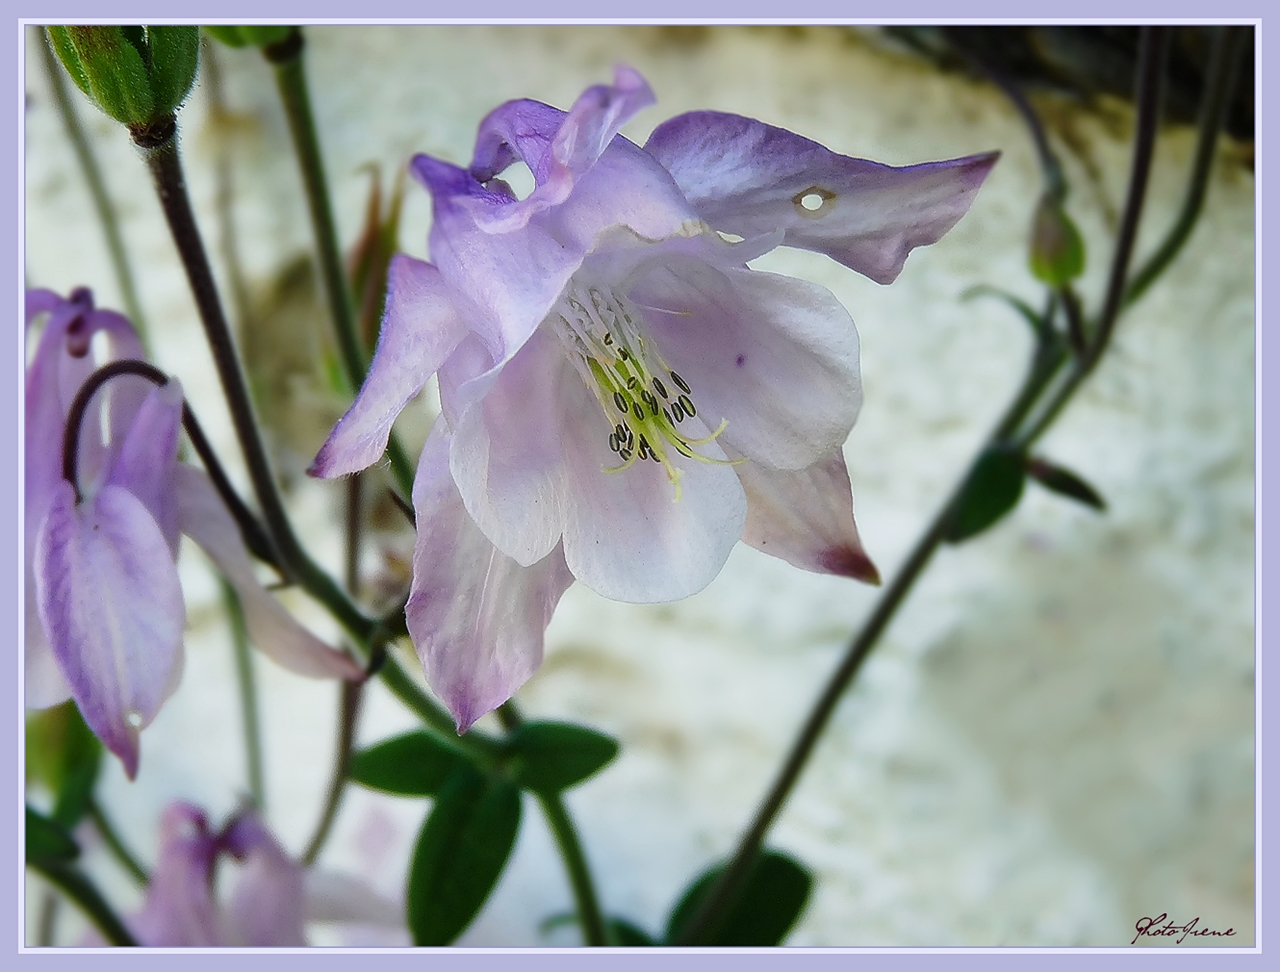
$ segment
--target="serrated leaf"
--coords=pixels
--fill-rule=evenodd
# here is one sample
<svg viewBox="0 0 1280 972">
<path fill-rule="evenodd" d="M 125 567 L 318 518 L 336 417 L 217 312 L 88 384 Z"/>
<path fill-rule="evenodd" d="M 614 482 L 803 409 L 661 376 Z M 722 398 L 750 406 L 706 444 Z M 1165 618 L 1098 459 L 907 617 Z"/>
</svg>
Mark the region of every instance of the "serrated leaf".
<svg viewBox="0 0 1280 972">
<path fill-rule="evenodd" d="M 780 944 L 798 919 L 806 904 L 812 888 L 812 877 L 806 868 L 793 858 L 776 851 L 764 850 L 758 858 L 735 906 L 725 917 L 709 941 L 698 943 L 713 946 L 774 946 Z M 665 940 L 669 945 L 675 943 L 726 865 L 721 864 L 708 869 L 688 887 L 669 918 Z"/>
<path fill-rule="evenodd" d="M 611 737 L 579 725 L 555 722 L 528 722 L 520 726 L 508 739 L 509 772 L 519 786 L 539 792 L 558 792 L 581 782 L 598 771 L 617 755 L 620 745 Z"/>
<path fill-rule="evenodd" d="M 38 864 L 43 863 L 74 860 L 79 854 L 78 845 L 62 825 L 27 806 L 25 816 L 25 856 L 27 861 Z"/>
<path fill-rule="evenodd" d="M 453 774 L 469 767 L 470 763 L 463 751 L 430 733 L 418 731 L 386 740 L 353 755 L 348 774 L 351 780 L 366 787 L 400 795 L 415 796 L 437 795 Z"/>
<path fill-rule="evenodd" d="M 1025 479 L 1024 459 L 1019 450 L 998 447 L 987 450 L 979 459 L 964 486 L 944 539 L 951 543 L 959 543 L 991 527 L 1016 506 L 1023 490 Z"/>
<path fill-rule="evenodd" d="M 417 946 L 440 946 L 450 944 L 471 923 L 498 881 L 514 843 L 520 820 L 520 790 L 502 778 L 482 776 L 469 768 L 455 773 L 443 787 L 418 837 L 410 869 L 406 895 L 407 923 Z"/>
<path fill-rule="evenodd" d="M 1039 458 L 1032 458 L 1027 463 L 1026 468 L 1029 475 L 1048 489 L 1099 511 L 1105 511 L 1106 503 L 1102 496 L 1086 481 L 1070 470 Z"/>
</svg>

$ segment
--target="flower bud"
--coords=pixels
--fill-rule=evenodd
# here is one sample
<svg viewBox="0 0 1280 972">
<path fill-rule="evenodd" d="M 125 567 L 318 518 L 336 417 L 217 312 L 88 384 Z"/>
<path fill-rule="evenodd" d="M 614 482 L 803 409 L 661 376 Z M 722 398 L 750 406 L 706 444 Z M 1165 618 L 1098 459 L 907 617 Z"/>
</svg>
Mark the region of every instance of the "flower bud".
<svg viewBox="0 0 1280 972">
<path fill-rule="evenodd" d="M 290 25 L 259 25 L 207 25 L 203 28 L 209 35 L 222 44 L 235 48 L 239 48 L 247 46 L 266 47 L 286 39 L 295 28 Z"/>
<path fill-rule="evenodd" d="M 1061 286 L 1080 276 L 1084 269 L 1085 257 L 1083 239 L 1058 199 L 1047 193 L 1042 197 L 1034 215 L 1032 224 L 1030 254 L 1030 268 L 1035 277 L 1053 287 Z"/>
<path fill-rule="evenodd" d="M 151 127 L 171 116 L 191 89 L 197 69 L 199 36 L 197 26 L 139 26 L 93 25 L 89 26 L 51 26 L 47 28 L 50 44 L 73 80 L 91 101 L 112 118 L 132 127 Z"/>
</svg>

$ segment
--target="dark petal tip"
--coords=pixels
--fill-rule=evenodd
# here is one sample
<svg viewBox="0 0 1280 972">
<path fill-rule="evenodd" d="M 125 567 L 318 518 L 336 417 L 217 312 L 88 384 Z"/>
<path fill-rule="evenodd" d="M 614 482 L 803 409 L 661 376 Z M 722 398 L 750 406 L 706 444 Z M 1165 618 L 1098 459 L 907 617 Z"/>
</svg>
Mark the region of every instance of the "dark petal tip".
<svg viewBox="0 0 1280 972">
<path fill-rule="evenodd" d="M 824 572 L 847 577 L 876 586 L 881 585 L 881 577 L 875 565 L 862 550 L 845 547 L 831 548 L 821 556 L 821 564 Z"/>
</svg>

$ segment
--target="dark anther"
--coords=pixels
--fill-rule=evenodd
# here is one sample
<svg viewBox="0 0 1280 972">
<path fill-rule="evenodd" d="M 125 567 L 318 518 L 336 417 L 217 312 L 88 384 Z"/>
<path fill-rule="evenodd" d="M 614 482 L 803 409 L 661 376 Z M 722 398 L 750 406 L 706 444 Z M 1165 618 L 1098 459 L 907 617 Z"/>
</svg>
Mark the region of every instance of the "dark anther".
<svg viewBox="0 0 1280 972">
<path fill-rule="evenodd" d="M 686 413 L 691 416 L 696 416 L 696 411 L 690 399 L 684 395 L 680 395 L 678 402 Z"/>
<path fill-rule="evenodd" d="M 669 375 L 673 381 L 680 389 L 686 393 L 691 393 L 691 387 L 682 379 L 680 375 L 673 371 L 668 371 Z"/>
<path fill-rule="evenodd" d="M 656 391 L 665 399 L 669 397 L 666 389 L 662 382 L 655 375 L 652 380 L 652 383 Z"/>
<path fill-rule="evenodd" d="M 643 411 L 638 403 L 632 402 L 632 410 L 637 420 L 642 422 L 644 418 Z"/>
<path fill-rule="evenodd" d="M 628 408 L 626 400 L 622 393 L 615 391 L 613 395 L 613 399 L 616 406 L 620 411 L 624 413 L 628 411 Z"/>
</svg>

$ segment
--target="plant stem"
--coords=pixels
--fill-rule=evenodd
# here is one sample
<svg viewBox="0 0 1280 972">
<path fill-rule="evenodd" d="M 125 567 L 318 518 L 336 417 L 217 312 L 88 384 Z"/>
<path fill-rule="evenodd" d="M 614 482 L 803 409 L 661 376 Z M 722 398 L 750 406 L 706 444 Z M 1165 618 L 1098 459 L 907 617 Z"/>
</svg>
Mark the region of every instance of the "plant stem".
<svg viewBox="0 0 1280 972">
<path fill-rule="evenodd" d="M 39 912 L 37 918 L 36 945 L 40 947 L 49 947 L 54 945 L 60 898 L 50 889 L 45 889 L 41 895 L 39 903 Z"/>
<path fill-rule="evenodd" d="M 1179 216 L 1163 244 L 1133 277 L 1124 294 L 1123 302 L 1126 307 L 1140 298 L 1170 264 L 1187 240 L 1199 216 L 1203 203 L 1218 137 L 1225 123 L 1244 42 L 1252 37 L 1252 27 L 1219 27 L 1207 75 L 1206 86 L 1198 121 L 1198 141 L 1186 196 Z"/>
<path fill-rule="evenodd" d="M 330 833 L 347 781 L 350 761 L 363 690 L 363 683 L 343 682 L 340 686 L 341 697 L 338 740 L 333 772 L 321 817 L 316 830 L 301 857 L 302 864 L 308 867 L 314 864 Z"/>
<path fill-rule="evenodd" d="M 351 755 L 363 694 L 363 684 L 344 683 L 340 688 L 339 730 L 332 776 L 317 829 L 302 856 L 302 863 L 307 866 L 313 865 L 330 833 L 348 778 Z M 354 596 L 358 587 L 358 576 L 361 520 L 361 491 L 362 475 L 357 473 L 346 480 L 345 546 L 346 550 L 345 587 Z"/>
<path fill-rule="evenodd" d="M 301 173 L 317 248 L 322 279 L 346 375 L 352 391 L 358 391 L 365 378 L 367 364 L 361 345 L 346 277 L 310 100 L 302 56 L 304 45 L 301 29 L 295 27 L 293 33 L 286 39 L 263 49 L 264 56 L 272 63 Z M 399 486 L 406 495 L 411 494 L 414 469 L 394 435 L 389 441 L 389 457 Z"/>
<path fill-rule="evenodd" d="M 683 930 L 676 945 L 694 945 L 709 941 L 737 902 L 759 854 L 765 836 L 785 802 L 841 698 L 892 617 L 946 535 L 956 505 L 980 457 L 991 446 L 1003 440 L 1002 431 L 1011 425 L 1017 413 L 1024 410 L 1035 382 L 1047 379 L 1048 375 L 1033 366 L 1022 389 L 978 452 L 884 594 L 817 700 L 773 784 L 741 839 L 731 861 Z"/>
<path fill-rule="evenodd" d="M 784 804 L 842 696 L 908 592 L 945 537 L 958 504 L 980 457 L 987 449 L 1003 442 L 1019 423 L 1057 369 L 1037 366 L 1043 355 L 1037 354 L 1026 383 L 924 534 L 920 538 L 891 586 L 887 589 L 820 696 L 767 795 L 737 847 L 734 856 L 683 931 L 677 945 L 692 945 L 709 941 L 736 904 L 760 852 L 766 834 Z M 1068 399 L 1105 349 L 1120 305 L 1119 298 L 1141 210 L 1154 140 L 1166 34 L 1158 28 L 1144 28 L 1139 52 L 1138 121 L 1128 197 L 1113 262 L 1111 280 L 1093 346 L 1081 359 L 1058 394 L 1058 409 Z"/>
<path fill-rule="evenodd" d="M 126 312 L 146 348 L 146 324 L 125 250 L 115 209 L 107 192 L 100 168 L 78 117 L 59 64 L 46 38 L 46 42 L 41 44 L 50 89 L 90 193 L 105 240 Z"/>
<path fill-rule="evenodd" d="M 265 795 L 261 735 L 253 663 L 243 611 L 239 599 L 230 584 L 223 579 L 220 583 L 224 606 L 229 617 L 242 719 L 248 783 L 252 805 L 259 811 L 265 810 Z"/>
<path fill-rule="evenodd" d="M 589 946 L 606 946 L 609 941 L 590 870 L 577 832 L 561 794 L 538 792 L 536 796 L 555 839 L 569 878 L 576 905 L 579 923 L 585 944 Z M 497 714 L 505 729 L 510 732 L 523 723 L 524 719 L 514 701 L 510 700 L 497 709 Z"/>
<path fill-rule="evenodd" d="M 145 886 L 149 883 L 149 876 L 146 870 L 125 846 L 98 801 L 90 796 L 86 806 L 88 815 L 110 851 L 116 859 L 138 884 Z"/>
<path fill-rule="evenodd" d="M 80 908 L 111 944 L 119 946 L 136 946 L 138 943 L 94 885 L 80 870 L 73 865 L 58 862 L 46 861 L 42 862 L 27 862 L 29 866 L 42 876 Z"/>
</svg>

